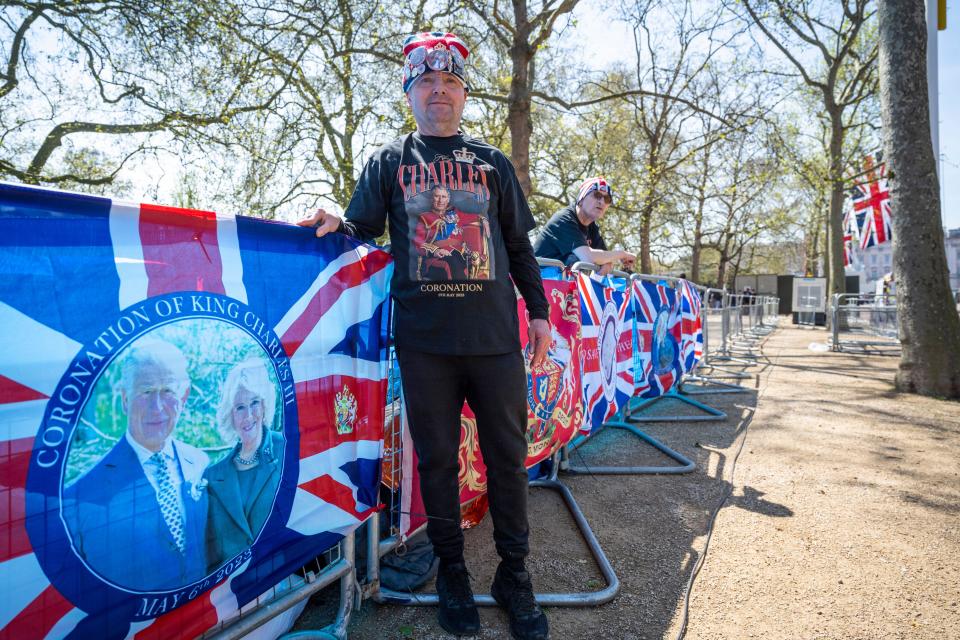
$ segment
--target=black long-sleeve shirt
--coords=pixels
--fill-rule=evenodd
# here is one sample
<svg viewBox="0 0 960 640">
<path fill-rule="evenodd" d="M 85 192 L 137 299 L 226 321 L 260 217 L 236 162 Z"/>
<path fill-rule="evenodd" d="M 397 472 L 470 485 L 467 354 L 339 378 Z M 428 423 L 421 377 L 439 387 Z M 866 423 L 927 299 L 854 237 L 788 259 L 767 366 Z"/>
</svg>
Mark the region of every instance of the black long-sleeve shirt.
<svg viewBox="0 0 960 640">
<path fill-rule="evenodd" d="M 538 267 L 527 235 L 535 224 L 509 159 L 495 147 L 467 136 L 433 137 L 414 132 L 391 142 L 375 152 L 364 167 L 339 231 L 367 241 L 380 237 L 388 227 L 395 264 L 391 287 L 395 305 L 394 333 L 397 347 L 432 353 L 458 355 L 490 355 L 519 350 L 519 330 L 514 282 L 524 299 L 531 318 L 548 319 L 549 309 Z"/>
</svg>

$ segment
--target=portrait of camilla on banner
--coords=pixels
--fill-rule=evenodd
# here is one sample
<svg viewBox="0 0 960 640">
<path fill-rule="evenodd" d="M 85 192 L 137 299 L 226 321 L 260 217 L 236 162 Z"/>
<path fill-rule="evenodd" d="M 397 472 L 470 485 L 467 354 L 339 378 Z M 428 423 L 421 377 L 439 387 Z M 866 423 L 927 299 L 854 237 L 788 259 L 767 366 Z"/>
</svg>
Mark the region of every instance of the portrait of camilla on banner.
<svg viewBox="0 0 960 640">
<path fill-rule="evenodd" d="M 387 290 L 393 263 L 386 253 L 336 234 L 318 241 L 309 230 L 237 216 L 117 202 L 103 198 L 0 183 L 0 315 L 6 330 L 0 338 L 0 488 L 6 508 L 0 517 L 6 543 L 0 553 L 0 579 L 6 595 L 0 605 L 0 638 L 50 637 L 105 638 L 193 638 L 239 615 L 240 609 L 338 541 L 365 520 L 376 506 L 386 385 Z"/>
</svg>

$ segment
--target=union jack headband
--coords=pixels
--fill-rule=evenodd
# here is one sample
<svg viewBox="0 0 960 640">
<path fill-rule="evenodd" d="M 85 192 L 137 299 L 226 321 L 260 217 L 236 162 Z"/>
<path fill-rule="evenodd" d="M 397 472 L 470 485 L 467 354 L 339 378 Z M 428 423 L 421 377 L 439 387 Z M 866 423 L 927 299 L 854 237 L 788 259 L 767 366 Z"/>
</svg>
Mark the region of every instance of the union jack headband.
<svg viewBox="0 0 960 640">
<path fill-rule="evenodd" d="M 408 92 L 414 81 L 429 70 L 447 72 L 456 76 L 463 84 L 469 90 L 465 76 L 465 62 L 470 53 L 465 43 L 452 33 L 430 32 L 423 32 L 408 36 L 404 41 L 402 51 L 405 59 L 403 66 L 403 92 Z"/>
<path fill-rule="evenodd" d="M 597 191 L 608 195 L 612 204 L 614 197 L 614 193 L 610 184 L 601 176 L 586 179 L 581 185 L 579 189 L 576 204 L 579 204 L 590 192 Z"/>
</svg>

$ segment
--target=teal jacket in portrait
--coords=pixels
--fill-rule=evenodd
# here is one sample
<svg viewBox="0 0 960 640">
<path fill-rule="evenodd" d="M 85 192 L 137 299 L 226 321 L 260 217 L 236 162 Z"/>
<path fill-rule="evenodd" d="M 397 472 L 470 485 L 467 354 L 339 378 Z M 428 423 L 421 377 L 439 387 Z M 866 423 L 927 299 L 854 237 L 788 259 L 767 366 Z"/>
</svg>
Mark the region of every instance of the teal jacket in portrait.
<svg viewBox="0 0 960 640">
<path fill-rule="evenodd" d="M 208 468 L 206 475 L 209 500 L 209 508 L 206 532 L 206 547 L 209 571 L 212 571 L 252 545 L 270 514 L 281 475 L 284 447 L 283 437 L 279 432 L 266 431 L 259 452 L 259 465 L 248 471 L 237 471 L 232 460 L 240 448 L 239 442 L 228 456 Z M 254 475 L 250 487 L 252 502 L 248 519 L 244 510 L 245 499 L 241 492 L 239 477 L 241 473 Z"/>
</svg>

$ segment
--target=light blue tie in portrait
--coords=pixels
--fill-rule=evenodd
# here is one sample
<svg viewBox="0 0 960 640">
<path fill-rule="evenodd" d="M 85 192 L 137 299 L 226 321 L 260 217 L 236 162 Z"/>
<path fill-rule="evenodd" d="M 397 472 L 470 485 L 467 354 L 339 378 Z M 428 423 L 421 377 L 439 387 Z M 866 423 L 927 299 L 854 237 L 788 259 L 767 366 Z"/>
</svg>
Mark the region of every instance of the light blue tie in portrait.
<svg viewBox="0 0 960 640">
<path fill-rule="evenodd" d="M 150 456 L 150 460 L 157 468 L 156 476 L 158 500 L 163 517 L 169 529 L 178 548 L 182 553 L 185 549 L 185 536 L 183 518 L 177 493 L 172 482 L 167 464 L 162 454 L 158 452 Z"/>
</svg>

